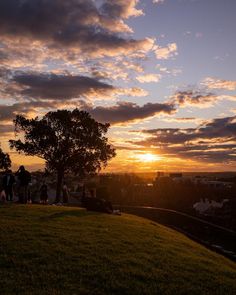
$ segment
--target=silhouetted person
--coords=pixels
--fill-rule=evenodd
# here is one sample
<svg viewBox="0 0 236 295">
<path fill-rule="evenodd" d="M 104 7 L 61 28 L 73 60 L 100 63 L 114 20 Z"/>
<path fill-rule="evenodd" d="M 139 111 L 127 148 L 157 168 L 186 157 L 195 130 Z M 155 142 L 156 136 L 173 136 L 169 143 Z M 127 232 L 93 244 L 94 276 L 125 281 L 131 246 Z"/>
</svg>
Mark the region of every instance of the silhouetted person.
<svg viewBox="0 0 236 295">
<path fill-rule="evenodd" d="M 26 170 L 24 166 L 20 166 L 18 172 L 17 170 L 16 175 L 18 180 L 19 190 L 19 199 L 20 203 L 27 203 L 29 194 L 29 184 L 31 180 L 31 174 Z"/>
<path fill-rule="evenodd" d="M 91 197 L 88 190 L 84 184 L 82 188 L 81 204 L 82 207 L 86 208 L 86 202 L 88 197 Z"/>
<path fill-rule="evenodd" d="M 5 175 L 3 176 L 2 185 L 4 192 L 5 190 L 6 200 L 9 201 L 13 201 L 13 186 L 15 182 L 15 178 L 11 170 L 7 170 Z"/>
<path fill-rule="evenodd" d="M 3 187 L 3 178 L 1 174 L 0 176 L 0 202 L 1 202 L 5 203 L 6 201 L 6 195 L 5 191 Z"/>
<path fill-rule="evenodd" d="M 101 199 L 96 197 L 90 196 L 91 197 L 86 197 L 85 200 L 84 205 L 87 210 L 111 214 L 114 212 L 112 205 L 110 202 L 104 199 Z"/>
<path fill-rule="evenodd" d="M 48 191 L 47 186 L 44 182 L 40 188 L 40 202 L 43 204 L 47 204 L 48 200 Z"/>
<path fill-rule="evenodd" d="M 68 188 L 66 184 L 66 182 L 64 182 L 63 185 L 62 189 L 63 203 L 67 204 L 69 199 L 69 195 Z"/>
</svg>

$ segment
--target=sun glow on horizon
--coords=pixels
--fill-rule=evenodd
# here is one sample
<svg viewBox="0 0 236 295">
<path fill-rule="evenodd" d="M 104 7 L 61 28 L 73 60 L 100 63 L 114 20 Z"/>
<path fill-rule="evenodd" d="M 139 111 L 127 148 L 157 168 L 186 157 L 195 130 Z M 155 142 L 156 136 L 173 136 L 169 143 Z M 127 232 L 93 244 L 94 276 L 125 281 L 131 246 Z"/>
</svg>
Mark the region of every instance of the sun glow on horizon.
<svg viewBox="0 0 236 295">
<path fill-rule="evenodd" d="M 139 154 L 135 157 L 141 162 L 154 162 L 159 161 L 163 158 L 160 156 L 155 154 L 149 153 L 145 153 L 143 154 Z"/>
</svg>

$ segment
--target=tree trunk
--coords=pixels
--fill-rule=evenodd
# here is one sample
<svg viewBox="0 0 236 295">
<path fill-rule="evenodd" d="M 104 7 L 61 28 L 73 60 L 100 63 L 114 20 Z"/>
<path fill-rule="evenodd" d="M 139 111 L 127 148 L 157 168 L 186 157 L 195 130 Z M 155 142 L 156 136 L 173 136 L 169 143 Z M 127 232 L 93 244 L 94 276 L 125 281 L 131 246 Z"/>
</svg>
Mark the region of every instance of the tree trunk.
<svg viewBox="0 0 236 295">
<path fill-rule="evenodd" d="M 64 171 L 60 170 L 58 170 L 57 173 L 57 181 L 56 192 L 56 196 L 55 203 L 57 203 L 61 202 L 61 196 L 62 186 L 64 175 Z"/>
</svg>

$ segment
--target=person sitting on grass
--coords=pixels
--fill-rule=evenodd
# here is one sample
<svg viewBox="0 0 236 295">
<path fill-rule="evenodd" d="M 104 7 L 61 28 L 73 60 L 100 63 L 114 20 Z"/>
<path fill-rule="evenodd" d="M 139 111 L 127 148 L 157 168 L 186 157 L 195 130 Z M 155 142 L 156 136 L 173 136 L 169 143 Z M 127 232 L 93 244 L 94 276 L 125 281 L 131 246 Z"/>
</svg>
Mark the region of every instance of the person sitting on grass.
<svg viewBox="0 0 236 295">
<path fill-rule="evenodd" d="M 91 196 L 86 196 L 83 201 L 83 204 L 82 204 L 88 211 L 92 211 L 104 213 L 111 214 L 121 215 L 119 210 L 114 210 L 112 205 L 111 202 L 108 201 L 104 199 L 98 198 L 93 194 L 89 195 Z"/>
</svg>

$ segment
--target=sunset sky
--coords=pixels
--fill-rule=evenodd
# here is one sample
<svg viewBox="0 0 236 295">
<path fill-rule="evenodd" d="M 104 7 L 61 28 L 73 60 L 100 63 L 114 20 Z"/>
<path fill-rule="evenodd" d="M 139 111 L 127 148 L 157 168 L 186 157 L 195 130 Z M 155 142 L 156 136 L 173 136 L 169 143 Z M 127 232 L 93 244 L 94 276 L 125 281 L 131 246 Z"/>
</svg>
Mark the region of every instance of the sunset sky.
<svg viewBox="0 0 236 295">
<path fill-rule="evenodd" d="M 236 164 L 236 0 L 231 0 L 54 0 L 0 0 L 0 139 L 2 150 L 10 152 L 14 168 L 20 164 L 25 164 L 29 170 L 43 168 L 43 162 L 37 158 L 21 156 L 9 150 L 8 140 L 15 137 L 12 121 L 17 113 L 30 117 L 41 116 L 50 110 L 77 107 L 87 111 L 100 122 L 110 122 L 111 126 L 108 136 L 117 150 L 117 157 L 110 162 L 106 171 L 121 172 L 141 172 L 161 170 L 170 171 L 212 171 L 235 170 Z"/>
</svg>

